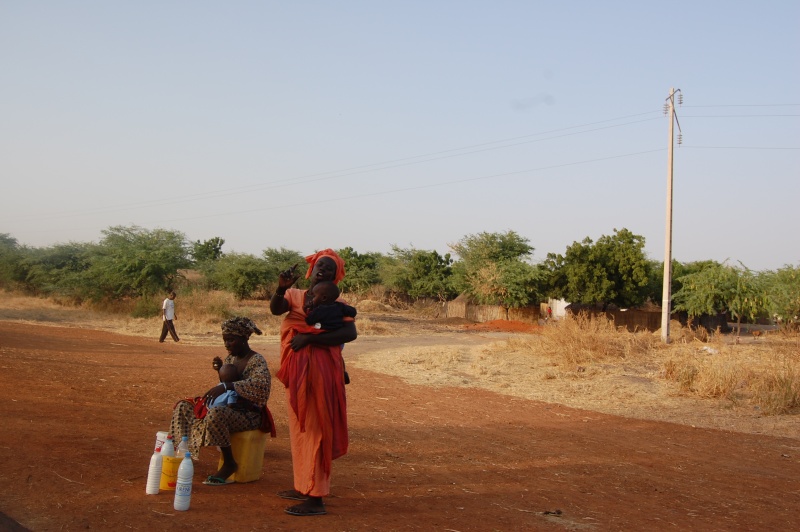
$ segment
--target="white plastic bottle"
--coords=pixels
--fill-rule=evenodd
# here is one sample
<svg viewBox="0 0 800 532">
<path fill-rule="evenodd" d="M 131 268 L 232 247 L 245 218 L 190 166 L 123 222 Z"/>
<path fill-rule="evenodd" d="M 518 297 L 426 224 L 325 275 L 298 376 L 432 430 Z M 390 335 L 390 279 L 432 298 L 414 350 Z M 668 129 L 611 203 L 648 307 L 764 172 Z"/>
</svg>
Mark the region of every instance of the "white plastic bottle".
<svg viewBox="0 0 800 532">
<path fill-rule="evenodd" d="M 188 441 L 188 436 L 184 435 L 178 445 L 176 452 L 176 456 L 185 456 L 185 453 L 189 452 Z"/>
<path fill-rule="evenodd" d="M 174 446 L 173 439 L 172 435 L 168 435 L 166 440 L 162 446 L 161 453 L 162 457 L 163 456 L 175 457 L 175 451 Z"/>
<path fill-rule="evenodd" d="M 191 453 L 186 452 L 178 470 L 174 501 L 174 509 L 180 511 L 185 511 L 189 509 L 191 499 L 193 472 L 193 462 L 191 458 Z"/>
<path fill-rule="evenodd" d="M 146 486 L 146 494 L 158 494 L 159 490 L 162 467 L 163 460 L 160 447 L 152 455 L 150 462 Z"/>
</svg>

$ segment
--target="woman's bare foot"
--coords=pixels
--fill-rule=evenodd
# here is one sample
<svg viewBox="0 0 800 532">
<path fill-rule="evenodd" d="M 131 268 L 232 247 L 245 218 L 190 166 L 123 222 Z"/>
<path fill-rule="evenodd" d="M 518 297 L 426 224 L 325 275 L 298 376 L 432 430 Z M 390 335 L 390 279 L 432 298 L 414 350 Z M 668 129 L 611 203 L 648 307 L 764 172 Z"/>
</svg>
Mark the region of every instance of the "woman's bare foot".
<svg viewBox="0 0 800 532">
<path fill-rule="evenodd" d="M 223 464 L 217 472 L 213 476 L 223 479 L 226 479 L 236 472 L 239 466 L 234 462 L 229 463 L 224 461 Z"/>
</svg>

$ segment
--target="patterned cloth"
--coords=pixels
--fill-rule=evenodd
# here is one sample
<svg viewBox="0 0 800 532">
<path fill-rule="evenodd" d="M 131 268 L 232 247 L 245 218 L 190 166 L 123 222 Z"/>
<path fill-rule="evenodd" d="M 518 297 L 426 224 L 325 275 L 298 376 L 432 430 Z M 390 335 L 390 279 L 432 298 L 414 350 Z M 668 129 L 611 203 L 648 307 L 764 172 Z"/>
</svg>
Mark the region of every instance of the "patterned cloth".
<svg viewBox="0 0 800 532">
<path fill-rule="evenodd" d="M 234 317 L 222 323 L 221 327 L 223 335 L 230 335 L 248 338 L 254 333 L 258 335 L 262 335 L 262 331 L 258 329 L 254 322 L 248 318 L 244 317 Z"/>
<path fill-rule="evenodd" d="M 178 402 L 173 412 L 170 429 L 170 433 L 177 442 L 185 435 L 189 437 L 189 451 L 197 458 L 201 447 L 210 446 L 227 447 L 231 445 L 230 440 L 231 433 L 258 429 L 262 426 L 262 411 L 269 397 L 271 388 L 271 376 L 266 362 L 262 355 L 255 353 L 251 357 L 242 375 L 242 379 L 234 384 L 236 392 L 246 401 L 242 402 L 242 408 L 223 406 L 210 408 L 203 419 L 198 419 L 195 415 L 194 406 L 190 401 L 184 400 Z M 233 363 L 234 357 L 229 355 L 223 363 Z M 259 408 L 245 408 L 247 402 Z"/>
</svg>

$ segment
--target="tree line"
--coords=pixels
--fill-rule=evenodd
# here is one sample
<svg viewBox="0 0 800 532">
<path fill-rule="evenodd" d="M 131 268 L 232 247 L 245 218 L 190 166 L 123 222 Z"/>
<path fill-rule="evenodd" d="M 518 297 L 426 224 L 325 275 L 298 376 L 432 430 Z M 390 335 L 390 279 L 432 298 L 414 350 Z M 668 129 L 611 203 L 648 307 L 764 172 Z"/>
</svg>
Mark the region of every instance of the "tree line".
<svg viewBox="0 0 800 532">
<path fill-rule="evenodd" d="M 598 307 L 636 308 L 648 301 L 661 302 L 663 279 L 663 263 L 648 259 L 644 250 L 645 238 L 623 228 L 594 241 L 588 237 L 567 247 L 563 254 L 548 253 L 543 261 L 533 264 L 530 241 L 515 232 L 469 234 L 449 246 L 451 253 L 392 246 L 390 253 L 358 252 L 350 247 L 337 250 L 347 264 L 347 275 L 340 285 L 343 291 L 364 294 L 376 290 L 411 301 L 423 299 L 447 301 L 464 294 L 477 303 L 514 308 L 536 305 L 551 298 Z M 0 287 L 79 302 L 126 298 L 152 299 L 175 286 L 184 271 L 191 269 L 201 272 L 203 288 L 229 291 L 240 299 L 267 297 L 274 288 L 279 272 L 297 263 L 304 264 L 303 254 L 295 250 L 267 248 L 259 255 L 223 252 L 224 238 L 190 242 L 182 232 L 162 229 L 149 230 L 136 226 L 114 226 L 102 231 L 99 243 L 67 243 L 38 248 L 21 245 L 11 235 L 0 233 Z M 672 261 L 673 309 L 684 311 L 691 317 L 724 313 L 741 322 L 770 317 L 783 324 L 796 323 L 800 310 L 800 269 L 788 265 L 775 271 L 754 271 L 740 265 L 708 261 L 683 263 Z"/>
</svg>

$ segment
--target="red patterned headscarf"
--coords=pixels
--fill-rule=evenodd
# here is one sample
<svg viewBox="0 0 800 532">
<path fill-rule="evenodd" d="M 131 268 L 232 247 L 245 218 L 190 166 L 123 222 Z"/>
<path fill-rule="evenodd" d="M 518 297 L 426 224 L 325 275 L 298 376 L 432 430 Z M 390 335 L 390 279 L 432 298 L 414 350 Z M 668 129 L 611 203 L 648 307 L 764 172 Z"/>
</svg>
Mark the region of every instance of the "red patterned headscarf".
<svg viewBox="0 0 800 532">
<path fill-rule="evenodd" d="M 309 267 L 305 277 L 308 278 L 310 277 L 315 264 L 321 257 L 327 257 L 333 260 L 336 265 L 336 273 L 333 282 L 337 285 L 345 276 L 345 264 L 343 259 L 332 249 L 328 248 L 320 251 L 312 255 L 305 257 L 305 261 L 309 263 Z"/>
</svg>

